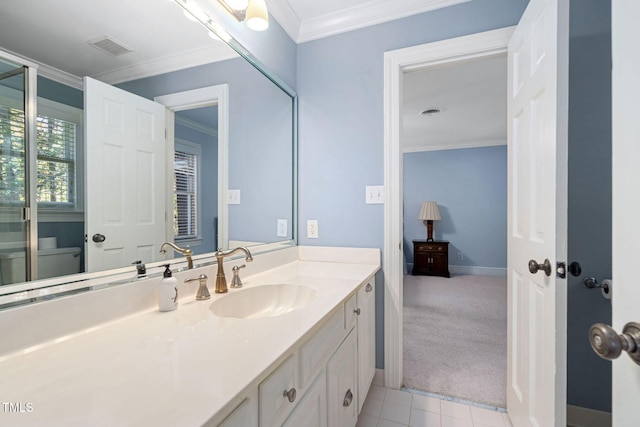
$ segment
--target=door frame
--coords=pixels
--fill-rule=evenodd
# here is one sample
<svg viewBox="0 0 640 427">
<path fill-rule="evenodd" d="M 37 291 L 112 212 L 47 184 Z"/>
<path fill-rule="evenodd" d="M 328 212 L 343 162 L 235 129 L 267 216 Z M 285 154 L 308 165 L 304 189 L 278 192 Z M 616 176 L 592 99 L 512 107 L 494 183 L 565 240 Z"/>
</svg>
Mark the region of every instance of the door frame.
<svg viewBox="0 0 640 427">
<path fill-rule="evenodd" d="M 384 56 L 384 185 L 385 189 L 384 212 L 384 245 L 383 254 L 384 276 L 384 364 L 385 387 L 398 389 L 402 387 L 403 372 L 403 218 L 402 191 L 403 167 L 401 137 L 402 125 L 402 101 L 403 73 L 408 71 L 440 67 L 457 63 L 507 54 L 507 46 L 515 27 L 514 26 L 386 52 Z"/>
<path fill-rule="evenodd" d="M 155 97 L 154 101 L 163 104 L 167 109 L 167 167 L 167 171 L 173 171 L 175 112 L 209 106 L 218 106 L 218 219 L 218 236 L 217 247 L 228 247 L 228 199 L 227 195 L 228 181 L 229 121 L 229 92 L 228 83 L 185 91 L 173 93 Z M 173 180 L 167 179 L 167 208 L 167 212 L 173 212 Z M 167 220 L 167 236 L 173 236 L 173 223 Z"/>
</svg>

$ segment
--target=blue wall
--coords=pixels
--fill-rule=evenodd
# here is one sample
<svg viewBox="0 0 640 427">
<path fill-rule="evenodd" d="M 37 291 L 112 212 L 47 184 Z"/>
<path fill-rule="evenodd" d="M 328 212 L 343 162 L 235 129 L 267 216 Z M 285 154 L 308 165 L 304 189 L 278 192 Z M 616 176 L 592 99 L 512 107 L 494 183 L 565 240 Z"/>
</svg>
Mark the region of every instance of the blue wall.
<svg viewBox="0 0 640 427">
<path fill-rule="evenodd" d="M 124 83 L 117 85 L 123 89 L 150 99 L 156 96 L 226 83 L 229 87 L 229 189 L 241 189 L 241 205 L 229 205 L 229 239 L 234 240 L 272 242 L 284 239 L 277 236 L 277 219 L 287 219 L 291 238 L 292 211 L 292 131 L 291 122 L 293 100 L 242 58 L 237 58 Z"/>
<path fill-rule="evenodd" d="M 610 0 L 573 0 L 571 4 L 570 20 L 571 24 L 569 66 L 570 70 L 569 89 L 568 262 L 579 261 L 583 270 L 579 277 L 568 276 L 567 371 L 569 380 L 567 386 L 567 404 L 611 412 L 611 363 L 598 357 L 591 349 L 586 333 L 591 325 L 598 322 L 611 324 L 611 302 L 602 297 L 598 289 L 590 290 L 581 285 L 585 277 L 592 276 L 601 281 L 612 276 L 612 214 L 611 209 L 612 187 L 611 170 L 612 152 L 611 129 L 611 21 Z"/>
<path fill-rule="evenodd" d="M 476 148 L 408 153 L 404 153 L 404 246 L 407 262 L 412 265 L 413 255 L 412 239 L 426 239 L 426 227 L 422 221 L 417 218 L 422 202 L 429 200 L 437 201 L 442 218 L 442 221 L 434 221 L 434 239 L 449 241 L 449 265 L 506 268 L 507 259 L 507 146 L 501 146 Z M 458 253 L 463 253 L 463 260 L 457 260 Z"/>
<path fill-rule="evenodd" d="M 365 205 L 365 185 L 383 185 L 383 54 L 387 51 L 515 25 L 526 7 L 528 0 L 475 0 L 470 2 L 298 45 L 298 65 L 297 86 L 299 98 L 299 244 L 383 248 L 383 205 Z M 377 323 L 377 367 L 384 367 L 384 343 L 383 339 L 384 287 L 382 273 L 376 279 L 378 289 L 376 301 Z M 306 223 L 307 219 L 318 219 L 319 239 L 306 239 Z"/>
</svg>

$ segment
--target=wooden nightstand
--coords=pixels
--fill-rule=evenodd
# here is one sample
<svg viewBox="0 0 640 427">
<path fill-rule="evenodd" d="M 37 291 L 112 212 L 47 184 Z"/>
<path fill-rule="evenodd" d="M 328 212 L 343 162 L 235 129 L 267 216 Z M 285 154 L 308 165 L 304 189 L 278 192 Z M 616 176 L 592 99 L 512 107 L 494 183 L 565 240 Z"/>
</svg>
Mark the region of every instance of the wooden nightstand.
<svg viewBox="0 0 640 427">
<path fill-rule="evenodd" d="M 450 277 L 448 269 L 448 241 L 434 241 L 428 242 L 425 240 L 413 240 L 414 258 L 413 275 L 424 275 Z"/>
</svg>

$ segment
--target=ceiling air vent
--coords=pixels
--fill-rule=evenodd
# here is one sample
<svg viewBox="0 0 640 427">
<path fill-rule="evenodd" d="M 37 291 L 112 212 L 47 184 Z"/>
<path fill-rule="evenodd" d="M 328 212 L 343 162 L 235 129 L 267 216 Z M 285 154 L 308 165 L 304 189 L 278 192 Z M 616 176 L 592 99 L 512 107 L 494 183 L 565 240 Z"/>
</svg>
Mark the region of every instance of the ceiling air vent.
<svg viewBox="0 0 640 427">
<path fill-rule="evenodd" d="M 104 52 L 113 56 L 117 56 L 134 51 L 122 43 L 113 39 L 109 36 L 105 35 L 95 39 L 87 41 L 88 43 L 100 50 Z"/>
</svg>

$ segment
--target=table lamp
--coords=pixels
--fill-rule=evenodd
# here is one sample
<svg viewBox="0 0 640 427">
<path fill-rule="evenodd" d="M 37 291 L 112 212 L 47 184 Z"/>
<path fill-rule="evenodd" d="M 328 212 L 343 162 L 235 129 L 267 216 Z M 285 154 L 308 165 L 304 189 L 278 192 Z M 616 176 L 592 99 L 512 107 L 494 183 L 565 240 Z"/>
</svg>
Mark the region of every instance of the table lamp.
<svg viewBox="0 0 640 427">
<path fill-rule="evenodd" d="M 434 201 L 425 201 L 422 205 L 419 214 L 418 219 L 425 221 L 427 221 L 427 241 L 434 241 L 433 236 L 433 220 L 441 220 L 441 216 L 438 207 L 437 203 Z"/>
</svg>

